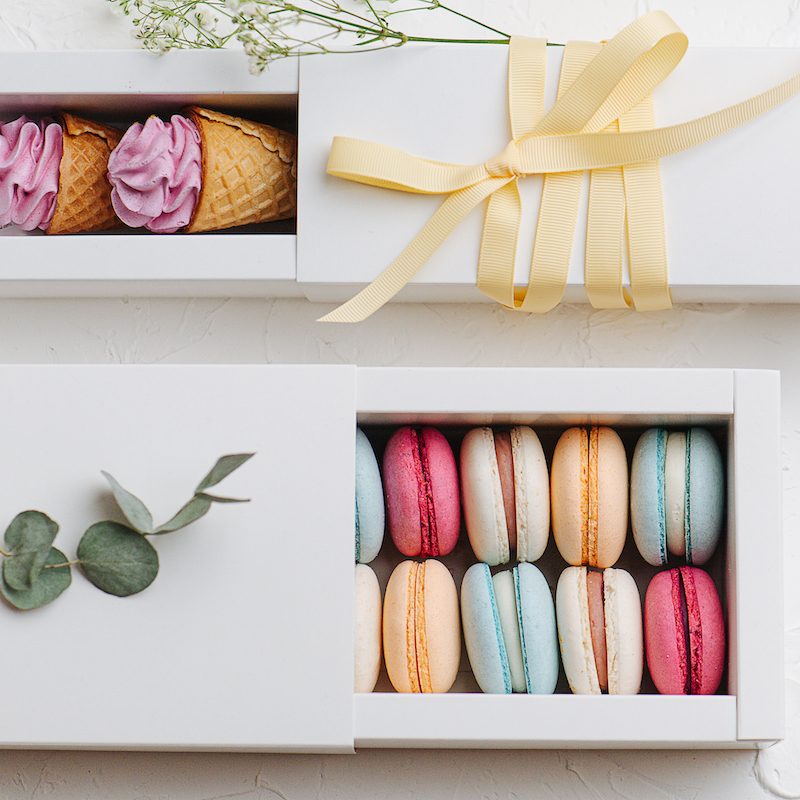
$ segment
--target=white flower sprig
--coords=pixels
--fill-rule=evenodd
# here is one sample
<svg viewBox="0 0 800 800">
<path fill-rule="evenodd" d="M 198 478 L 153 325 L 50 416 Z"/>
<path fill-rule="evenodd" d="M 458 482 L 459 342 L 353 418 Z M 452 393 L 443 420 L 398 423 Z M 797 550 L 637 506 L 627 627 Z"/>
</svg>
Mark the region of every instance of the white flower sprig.
<svg viewBox="0 0 800 800">
<path fill-rule="evenodd" d="M 332 53 L 349 53 L 371 51 L 404 45 L 408 42 L 439 42 L 481 44 L 508 44 L 509 35 L 435 0 L 410 0 L 411 6 L 392 0 L 351 0 L 346 4 L 336 0 L 172 0 L 108 0 L 115 9 L 132 20 L 135 36 L 147 50 L 158 52 L 184 48 L 215 49 L 223 47 L 233 40 L 240 42 L 249 60 L 251 73 L 260 73 L 273 61 L 281 58 Z M 397 15 L 422 11 L 440 11 L 460 18 L 502 38 L 439 38 L 408 35 L 394 26 Z"/>
</svg>

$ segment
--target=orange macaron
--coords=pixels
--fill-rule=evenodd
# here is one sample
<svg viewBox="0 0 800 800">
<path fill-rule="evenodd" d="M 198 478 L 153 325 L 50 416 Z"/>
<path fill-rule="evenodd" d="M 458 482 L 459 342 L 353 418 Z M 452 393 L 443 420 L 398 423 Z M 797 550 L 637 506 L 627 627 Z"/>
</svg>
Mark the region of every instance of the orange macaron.
<svg viewBox="0 0 800 800">
<path fill-rule="evenodd" d="M 551 510 L 553 534 L 558 548 L 565 561 L 574 566 L 585 565 L 602 568 L 610 567 L 618 560 L 624 546 L 628 527 L 628 463 L 624 446 L 618 434 L 608 426 L 571 427 L 561 435 L 554 452 L 551 473 Z"/>
<path fill-rule="evenodd" d="M 458 671 L 461 650 L 460 619 L 456 586 L 450 573 L 441 562 L 430 559 L 421 562 L 404 561 L 395 568 L 386 587 L 383 611 L 383 633 L 384 657 L 389 678 L 396 691 L 417 693 L 446 692 L 452 687 Z"/>
</svg>

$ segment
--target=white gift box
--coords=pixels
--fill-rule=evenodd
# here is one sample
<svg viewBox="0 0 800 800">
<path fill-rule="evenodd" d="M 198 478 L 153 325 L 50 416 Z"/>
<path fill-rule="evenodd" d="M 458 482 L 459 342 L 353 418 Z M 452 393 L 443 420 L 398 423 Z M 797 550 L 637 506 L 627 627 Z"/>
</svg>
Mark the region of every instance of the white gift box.
<svg viewBox="0 0 800 800">
<path fill-rule="evenodd" d="M 334 135 L 377 142 L 434 160 L 479 165 L 500 153 L 509 142 L 507 71 L 507 47 L 440 45 L 386 51 L 357 58 L 339 57 L 334 66 L 323 59 L 305 59 L 301 65 L 298 279 L 311 299 L 342 301 L 373 280 L 407 245 L 442 202 L 442 198 L 374 188 L 327 176 L 324 169 Z M 661 160 L 670 279 L 674 302 L 785 302 L 800 299 L 800 272 L 797 268 L 800 234 L 795 218 L 795 194 L 800 172 L 800 151 L 795 143 L 800 125 L 800 98 L 793 101 L 705 145 Z M 768 89 L 800 70 L 800 51 L 788 49 L 690 48 L 681 63 L 654 92 L 656 124 L 663 127 L 704 115 Z M 401 298 L 418 301 L 473 301 L 486 298 L 474 287 L 484 209 L 483 204 L 469 215 L 401 294 Z M 524 204 L 515 277 L 516 285 L 527 285 L 542 178 L 525 176 L 519 183 Z M 587 172 L 564 300 L 586 303 L 583 277 L 588 180 Z M 551 46 L 548 50 L 546 108 L 554 102 L 563 49 Z"/>
<path fill-rule="evenodd" d="M 72 586 L 51 605 L 28 613 L 3 607 L 4 683 L 9 687 L 0 719 L 0 747 L 298 751 L 349 751 L 356 747 L 761 747 L 783 737 L 782 552 L 778 373 L 740 370 L 450 369 L 362 368 L 344 366 L 2 366 L 1 437 L 14 462 L 0 488 L 7 519 L 22 508 L 42 508 L 62 525 L 56 544 L 70 556 L 85 526 L 114 512 L 99 470 L 105 468 L 152 507 L 158 522 L 171 515 L 218 455 L 255 450 L 257 455 L 225 482 L 225 493 L 253 499 L 249 504 L 216 508 L 190 529 L 156 538 L 161 573 L 145 592 L 125 600 L 102 594 L 74 570 Z M 575 423 L 611 423 L 630 446 L 643 426 L 701 424 L 713 426 L 727 455 L 727 526 L 722 546 L 709 569 L 722 587 L 729 637 L 727 670 L 720 693 L 713 696 L 573 696 L 563 692 L 552 696 L 491 696 L 479 694 L 464 656 L 454 691 L 441 695 L 396 695 L 382 676 L 376 693 L 353 696 L 353 542 L 355 425 L 363 424 L 378 446 L 392 425 L 414 422 L 446 426 L 457 437 L 466 425 L 523 422 L 539 430 L 550 453 L 558 430 Z M 633 572 L 643 590 L 652 571 L 629 544 L 621 564 Z M 374 566 L 382 581 L 401 559 L 388 538 Z M 457 579 L 470 558 L 465 535 L 455 555 L 444 559 Z M 541 564 L 552 584 L 563 566 L 551 545 Z"/>
<path fill-rule="evenodd" d="M 0 296 L 302 296 L 332 302 L 344 301 L 372 280 L 405 247 L 441 202 L 441 198 L 375 189 L 328 176 L 325 167 L 333 136 L 350 136 L 392 145 L 431 158 L 480 164 L 508 144 L 506 46 L 410 46 L 378 53 L 278 61 L 261 77 L 250 76 L 241 52 L 174 52 L 162 57 L 140 52 L 0 53 L 0 118 L 66 109 L 123 126 L 150 113 L 172 113 L 188 103 L 198 103 L 293 127 L 299 102 L 299 210 L 296 235 L 292 222 L 192 236 L 159 236 L 126 230 L 95 235 L 49 237 L 8 229 L 0 231 Z M 800 299 L 800 272 L 796 268 L 800 231 L 795 219 L 795 189 L 800 172 L 796 133 L 800 128 L 800 99 L 796 99 L 712 143 L 661 160 L 671 283 L 675 302 L 786 302 Z M 665 125 L 699 116 L 770 87 L 800 69 L 800 52 L 789 49 L 690 48 L 683 61 L 654 93 L 657 125 Z M 417 301 L 485 301 L 474 285 L 483 211 L 478 208 L 468 217 L 398 298 Z M 524 208 L 516 282 L 526 283 L 541 180 L 532 176 L 521 181 Z M 587 191 L 576 231 L 565 301 L 584 301 L 583 259 Z M 548 48 L 548 87 L 552 102 L 562 49 Z"/>
</svg>

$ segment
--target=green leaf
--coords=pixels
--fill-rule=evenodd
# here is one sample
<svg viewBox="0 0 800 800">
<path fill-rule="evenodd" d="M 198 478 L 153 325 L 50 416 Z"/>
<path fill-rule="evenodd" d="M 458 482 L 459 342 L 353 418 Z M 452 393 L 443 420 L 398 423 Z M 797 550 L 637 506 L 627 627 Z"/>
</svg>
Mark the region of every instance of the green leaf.
<svg viewBox="0 0 800 800">
<path fill-rule="evenodd" d="M 255 453 L 247 453 L 243 454 L 238 454 L 226 455 L 219 458 L 213 468 L 201 481 L 195 489 L 195 494 L 201 493 L 206 489 L 219 483 L 225 478 L 251 458 Z"/>
<path fill-rule="evenodd" d="M 221 503 L 225 504 L 230 503 L 246 503 L 251 501 L 246 498 L 231 498 L 214 495 L 202 492 L 194 496 L 207 499 L 213 503 Z"/>
<path fill-rule="evenodd" d="M 5 533 L 5 544 L 13 555 L 6 558 L 3 564 L 3 578 L 12 590 L 25 591 L 31 589 L 47 559 L 53 542 L 59 529 L 58 524 L 40 511 L 31 510 L 22 512 L 13 519 Z"/>
<path fill-rule="evenodd" d="M 32 588 L 20 591 L 9 586 L 5 579 L 0 579 L 0 592 L 11 605 L 21 610 L 29 610 L 43 606 L 55 600 L 71 583 L 71 571 L 69 566 L 43 569 Z M 46 561 L 46 565 L 64 564 L 69 560 L 62 552 L 55 548 L 50 548 Z"/>
<path fill-rule="evenodd" d="M 159 563 L 157 553 L 147 539 L 136 531 L 124 525 L 111 521 L 103 521 L 94 524 L 87 529 L 80 541 L 77 552 L 81 567 L 88 580 L 104 592 L 122 597 L 138 593 L 150 585 L 158 573 Z"/>
<path fill-rule="evenodd" d="M 133 528 L 141 533 L 151 533 L 153 529 L 153 520 L 152 515 L 143 502 L 138 498 L 120 485 L 113 476 L 103 470 L 102 475 L 106 478 L 117 502 L 124 515 Z"/>
<path fill-rule="evenodd" d="M 190 524 L 205 515 L 211 507 L 213 501 L 209 497 L 202 494 L 197 494 L 189 501 L 168 521 L 156 529 L 154 533 L 158 535 L 176 531 Z"/>
</svg>

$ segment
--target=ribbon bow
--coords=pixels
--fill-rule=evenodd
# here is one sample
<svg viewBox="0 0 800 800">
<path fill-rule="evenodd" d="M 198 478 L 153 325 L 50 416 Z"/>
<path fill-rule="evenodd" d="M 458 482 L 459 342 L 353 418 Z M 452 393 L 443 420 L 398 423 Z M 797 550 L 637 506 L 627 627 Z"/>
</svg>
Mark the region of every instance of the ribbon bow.
<svg viewBox="0 0 800 800">
<path fill-rule="evenodd" d="M 488 199 L 476 277 L 478 289 L 510 309 L 543 313 L 558 305 L 565 289 L 584 171 L 591 170 L 585 261 L 585 287 L 593 307 L 651 310 L 671 307 L 658 159 L 708 141 L 774 108 L 800 92 L 800 74 L 755 97 L 700 118 L 666 128 L 654 128 L 651 92 L 678 65 L 688 46 L 688 39 L 665 12 L 652 12 L 635 21 L 607 43 L 571 42 L 566 45 L 556 102 L 548 114 L 543 111 L 547 40 L 513 37 L 509 44 L 508 92 L 512 139 L 500 155 L 474 166 L 435 161 L 382 145 L 349 138 L 334 137 L 327 168 L 328 174 L 367 185 L 409 192 L 448 196 L 410 244 L 370 285 L 319 321 L 356 322 L 368 318 L 407 284 L 470 211 Z M 518 187 L 520 177 L 543 174 L 542 196 L 528 286 L 514 287 L 514 267 L 522 208 Z M 625 238 L 630 274 L 630 292 L 622 285 Z"/>
</svg>

